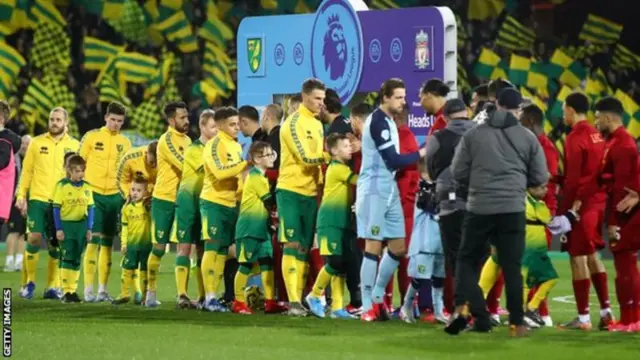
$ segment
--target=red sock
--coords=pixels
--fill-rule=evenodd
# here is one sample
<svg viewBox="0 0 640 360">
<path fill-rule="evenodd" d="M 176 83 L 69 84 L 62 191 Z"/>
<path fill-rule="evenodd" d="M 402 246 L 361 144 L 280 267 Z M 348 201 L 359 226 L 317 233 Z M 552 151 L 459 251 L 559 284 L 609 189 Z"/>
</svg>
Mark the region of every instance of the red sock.
<svg viewBox="0 0 640 360">
<path fill-rule="evenodd" d="M 591 280 L 598 297 L 601 309 L 606 309 L 610 308 L 610 303 L 608 291 L 608 287 L 607 276 L 606 272 L 597 273 L 591 274 Z"/>
<path fill-rule="evenodd" d="M 637 258 L 635 257 L 635 253 L 627 252 L 618 252 L 614 254 L 614 264 L 616 271 L 616 277 L 615 281 L 617 298 L 620 306 L 620 323 L 624 325 L 628 325 L 633 322 L 636 316 L 636 309 L 634 305 L 635 290 L 634 281 L 635 281 L 634 270 L 636 267 Z"/>
<path fill-rule="evenodd" d="M 278 301 L 288 302 L 288 298 L 286 290 L 286 286 L 282 274 L 281 267 L 282 251 L 281 246 L 277 239 L 277 235 L 274 235 L 272 239 L 274 265 L 273 269 L 274 273 L 274 277 L 276 282 L 277 297 Z"/>
<path fill-rule="evenodd" d="M 590 279 L 585 279 L 581 280 L 573 280 L 573 284 L 574 294 L 576 300 L 576 304 L 577 310 L 579 315 L 585 315 L 589 314 L 589 301 Z"/>
<path fill-rule="evenodd" d="M 549 316 L 549 312 L 548 303 L 547 299 L 546 299 L 542 301 L 539 307 L 539 312 L 540 316 Z"/>
<path fill-rule="evenodd" d="M 400 295 L 401 297 L 401 301 L 404 301 L 405 296 L 407 290 L 410 283 L 410 279 L 407 273 L 408 262 L 408 258 L 402 257 L 399 264 L 397 272 L 397 276 Z"/>
<path fill-rule="evenodd" d="M 450 271 L 447 270 L 446 273 L 443 292 L 443 300 L 445 308 L 449 314 L 454 314 L 454 278 Z"/>
<path fill-rule="evenodd" d="M 497 314 L 499 308 L 500 302 L 500 298 L 502 294 L 502 291 L 504 287 L 504 279 L 502 273 L 501 273 L 493 287 L 487 296 L 486 302 L 488 310 L 492 314 Z"/>
<path fill-rule="evenodd" d="M 640 270 L 638 267 L 638 261 L 631 261 L 630 268 L 631 272 L 633 281 L 633 291 L 632 295 L 634 300 L 634 305 L 635 309 L 634 314 L 635 318 L 635 322 L 640 322 Z M 633 259 L 637 259 L 637 254 L 633 253 Z"/>
</svg>

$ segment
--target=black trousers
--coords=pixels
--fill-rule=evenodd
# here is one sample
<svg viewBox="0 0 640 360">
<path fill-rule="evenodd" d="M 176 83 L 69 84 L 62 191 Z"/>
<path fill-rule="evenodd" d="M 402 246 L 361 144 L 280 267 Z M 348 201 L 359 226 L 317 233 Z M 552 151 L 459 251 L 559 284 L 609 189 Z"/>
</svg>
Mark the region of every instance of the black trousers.
<svg viewBox="0 0 640 360">
<path fill-rule="evenodd" d="M 458 254 L 455 290 L 455 302 L 457 306 L 468 303 L 472 314 L 476 319 L 477 326 L 490 326 L 489 315 L 483 295 L 478 283 L 482 260 L 486 258 L 486 251 L 488 242 L 497 248 L 498 262 L 502 269 L 504 276 L 507 300 L 507 308 L 509 312 L 509 321 L 511 325 L 523 325 L 523 282 L 521 272 L 521 266 L 525 243 L 525 232 L 526 220 L 524 212 L 488 215 L 481 215 L 467 212 L 463 225 L 462 240 Z"/>
<path fill-rule="evenodd" d="M 350 304 L 355 307 L 362 307 L 360 285 L 360 274 L 363 257 L 363 252 L 358 247 L 356 241 L 352 241 L 350 248 L 347 254 L 345 254 L 346 270 L 346 285 L 350 295 Z"/>
<path fill-rule="evenodd" d="M 466 211 L 462 210 L 459 210 L 453 213 L 439 217 L 439 225 L 445 261 L 445 265 L 449 274 L 455 275 L 457 259 L 462 236 L 462 227 Z"/>
</svg>

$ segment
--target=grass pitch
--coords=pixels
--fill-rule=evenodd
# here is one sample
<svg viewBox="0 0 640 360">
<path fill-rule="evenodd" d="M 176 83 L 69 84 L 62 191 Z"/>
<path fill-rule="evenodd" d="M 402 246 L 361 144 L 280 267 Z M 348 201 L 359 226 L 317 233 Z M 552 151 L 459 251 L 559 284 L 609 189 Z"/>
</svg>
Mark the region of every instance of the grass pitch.
<svg viewBox="0 0 640 360">
<path fill-rule="evenodd" d="M 42 252 L 35 300 L 26 301 L 17 297 L 20 273 L 0 273 L 0 284 L 13 289 L 13 357 L 17 359 L 35 359 L 43 357 L 49 359 L 213 359 L 385 359 L 492 359 L 508 358 L 537 359 L 640 359 L 640 337 L 636 334 L 615 334 L 596 331 L 580 332 L 545 329 L 533 332 L 525 339 L 509 339 L 505 327 L 497 328 L 490 334 L 467 333 L 454 337 L 445 334 L 440 326 L 421 324 L 411 325 L 398 321 L 375 323 L 310 318 L 291 318 L 280 315 L 255 315 L 215 314 L 175 309 L 174 253 L 166 255 L 162 262 L 158 296 L 163 303 L 158 309 L 148 309 L 132 305 L 117 307 L 107 304 L 65 304 L 55 301 L 41 299 L 46 268 L 47 253 Z M 564 259 L 554 259 L 561 280 L 551 295 L 551 312 L 555 323 L 570 320 L 575 314 L 568 261 Z M 109 294 L 118 295 L 120 283 L 119 254 L 114 253 L 113 266 Z M 593 324 L 597 326 L 598 300 L 592 295 Z M 613 279 L 610 275 L 610 297 L 615 302 Z M 607 262 L 608 273 L 613 274 L 611 263 Z M 82 295 L 82 278 L 78 291 Z M 192 293 L 195 283 L 191 282 Z"/>
</svg>

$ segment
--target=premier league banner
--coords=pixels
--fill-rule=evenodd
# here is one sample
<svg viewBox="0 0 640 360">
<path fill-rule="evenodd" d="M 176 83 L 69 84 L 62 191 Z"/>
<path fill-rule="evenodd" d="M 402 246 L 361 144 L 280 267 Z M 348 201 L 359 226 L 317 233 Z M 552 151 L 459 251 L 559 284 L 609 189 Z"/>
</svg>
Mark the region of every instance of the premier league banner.
<svg viewBox="0 0 640 360">
<path fill-rule="evenodd" d="M 391 77 L 398 77 L 405 81 L 407 88 L 407 102 L 411 109 L 409 125 L 416 135 L 421 138 L 426 135 L 432 123 L 432 118 L 426 115 L 419 102 L 419 92 L 422 84 L 432 78 L 439 78 L 450 84 L 455 94 L 456 68 L 456 39 L 454 15 L 449 8 L 433 7 L 356 12 L 348 0 L 324 0 L 314 14 L 245 18 L 240 25 L 237 38 L 238 58 L 238 105 L 264 106 L 273 102 L 274 95 L 298 93 L 302 83 L 307 78 L 316 77 L 338 92 L 343 103 L 348 105 L 355 94 L 378 91 L 383 81 Z"/>
</svg>

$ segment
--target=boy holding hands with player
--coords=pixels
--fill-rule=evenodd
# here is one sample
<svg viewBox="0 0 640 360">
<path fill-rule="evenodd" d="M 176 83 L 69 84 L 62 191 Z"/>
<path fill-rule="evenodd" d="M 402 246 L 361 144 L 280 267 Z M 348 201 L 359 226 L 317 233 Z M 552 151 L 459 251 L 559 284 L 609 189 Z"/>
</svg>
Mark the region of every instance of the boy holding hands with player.
<svg viewBox="0 0 640 360">
<path fill-rule="evenodd" d="M 352 149 L 350 139 L 344 134 L 333 133 L 327 137 L 327 146 L 332 156 L 332 160 L 327 169 L 323 196 L 317 219 L 317 235 L 319 242 L 321 255 L 326 259 L 325 264 L 318 275 L 312 290 L 306 298 L 312 313 L 321 318 L 325 318 L 325 313 L 321 298 L 326 287 L 330 284 L 332 292 L 331 317 L 347 319 L 356 318 L 345 309 L 344 296 L 346 265 L 345 259 L 350 259 L 351 246 L 355 246 L 356 235 L 352 226 L 353 218 L 352 207 L 354 199 L 351 187 L 356 185 L 358 177 L 347 164 L 352 159 Z"/>
<path fill-rule="evenodd" d="M 61 243 L 62 257 L 60 266 L 63 291 L 62 301 L 66 303 L 77 303 L 81 301 L 77 293 L 77 285 L 82 255 L 85 245 L 85 240 L 89 241 L 92 235 L 91 230 L 94 218 L 94 202 L 92 192 L 89 186 L 84 180 L 86 164 L 83 158 L 77 154 L 69 157 L 65 165 L 67 177 L 59 181 L 56 187 L 53 199 L 53 215 L 56 232 L 56 239 Z"/>
<path fill-rule="evenodd" d="M 115 305 L 125 304 L 130 301 L 130 289 L 135 286 L 135 274 L 138 267 L 141 274 L 146 274 L 147 268 L 147 260 L 152 249 L 151 231 L 150 204 L 145 200 L 148 196 L 148 182 L 144 178 L 138 177 L 132 182 L 129 194 L 130 199 L 121 211 L 121 251 L 123 255 L 122 264 L 123 271 L 121 277 L 121 293 L 118 299 L 111 302 Z M 146 278 L 140 282 L 141 294 L 136 294 L 136 302 L 142 302 L 142 299 L 138 299 L 142 294 L 146 294 L 147 286 Z"/>
<path fill-rule="evenodd" d="M 273 265 L 273 250 L 270 231 L 270 212 L 275 206 L 275 200 L 270 192 L 269 181 L 265 174 L 267 170 L 273 166 L 277 155 L 268 143 L 261 141 L 255 141 L 249 149 L 249 155 L 254 166 L 249 172 L 244 183 L 238 220 L 236 224 L 235 236 L 237 256 L 239 266 L 234 283 L 235 299 L 232 306 L 232 312 L 247 315 L 252 314 L 252 310 L 246 304 L 244 289 L 254 264 L 258 262 L 260 266 L 261 274 L 265 297 L 265 313 L 272 313 L 282 312 L 286 309 L 278 305 L 275 299 L 275 291 Z"/>
</svg>

